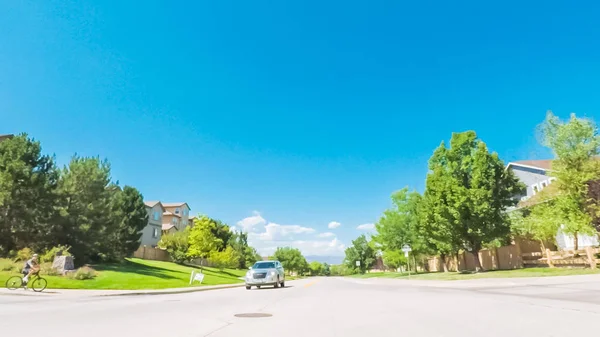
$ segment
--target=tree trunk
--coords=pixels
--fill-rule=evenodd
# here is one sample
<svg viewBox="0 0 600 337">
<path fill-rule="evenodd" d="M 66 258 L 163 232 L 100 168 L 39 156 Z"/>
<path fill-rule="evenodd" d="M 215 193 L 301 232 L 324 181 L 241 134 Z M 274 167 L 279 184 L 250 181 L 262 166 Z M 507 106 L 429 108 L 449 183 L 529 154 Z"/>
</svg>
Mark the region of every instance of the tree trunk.
<svg viewBox="0 0 600 337">
<path fill-rule="evenodd" d="M 440 258 L 442 263 L 443 269 L 444 272 L 448 272 L 448 267 L 446 263 L 446 255 L 444 254 L 440 254 Z"/>
<path fill-rule="evenodd" d="M 455 253 L 453 257 L 454 258 L 455 270 L 457 272 L 461 271 L 459 269 L 459 254 L 457 253 Z M 464 257 L 464 254 L 463 255 Z"/>
<path fill-rule="evenodd" d="M 576 251 L 578 250 L 578 234 L 576 231 L 574 234 L 574 245 L 575 255 L 578 255 Z"/>
<path fill-rule="evenodd" d="M 415 270 L 415 274 L 419 273 L 418 272 L 417 267 L 417 261 L 415 256 L 413 253 L 413 262 Z"/>
<path fill-rule="evenodd" d="M 481 265 L 481 264 L 478 253 L 479 253 L 479 250 L 473 250 L 471 253 L 473 254 L 475 267 L 475 272 L 479 272 L 484 271 Z"/>
</svg>

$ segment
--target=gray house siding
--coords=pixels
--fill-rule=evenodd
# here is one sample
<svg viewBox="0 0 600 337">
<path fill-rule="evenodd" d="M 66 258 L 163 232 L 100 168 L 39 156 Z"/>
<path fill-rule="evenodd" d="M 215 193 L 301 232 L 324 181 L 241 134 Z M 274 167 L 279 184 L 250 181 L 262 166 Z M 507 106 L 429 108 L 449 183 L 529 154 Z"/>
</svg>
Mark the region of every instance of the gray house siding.
<svg viewBox="0 0 600 337">
<path fill-rule="evenodd" d="M 541 184 L 548 181 L 551 176 L 547 174 L 546 170 L 524 167 L 516 165 L 512 165 L 511 167 L 514 173 L 519 179 L 523 183 L 527 186 L 526 195 L 519 196 L 522 197 L 526 196 L 529 197 L 535 195 L 533 187 L 536 184 Z"/>
<path fill-rule="evenodd" d="M 141 242 L 141 246 L 156 246 L 160 240 L 162 231 L 162 216 L 163 210 L 161 204 L 156 204 L 153 208 L 146 206 L 146 209 L 148 213 L 148 225 L 143 229 L 142 233 Z M 156 212 L 158 219 L 153 216 Z"/>
</svg>

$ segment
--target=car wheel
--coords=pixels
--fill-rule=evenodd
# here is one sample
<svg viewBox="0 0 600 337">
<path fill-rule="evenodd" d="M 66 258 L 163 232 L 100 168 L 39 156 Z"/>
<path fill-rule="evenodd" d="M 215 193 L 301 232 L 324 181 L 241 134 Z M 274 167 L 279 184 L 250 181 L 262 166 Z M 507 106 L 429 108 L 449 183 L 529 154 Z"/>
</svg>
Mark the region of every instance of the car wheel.
<svg viewBox="0 0 600 337">
<path fill-rule="evenodd" d="M 246 290 L 250 290 L 251 288 L 251 286 L 246 286 Z"/>
<path fill-rule="evenodd" d="M 257 289 L 260 289 L 261 287 L 262 286 L 257 286 Z"/>
<path fill-rule="evenodd" d="M 278 275 L 277 279 L 276 284 L 275 282 L 274 288 L 278 288 L 280 284 L 279 277 Z"/>
<path fill-rule="evenodd" d="M 281 288 L 284 288 L 285 286 L 285 281 L 282 281 L 281 284 Z"/>
</svg>

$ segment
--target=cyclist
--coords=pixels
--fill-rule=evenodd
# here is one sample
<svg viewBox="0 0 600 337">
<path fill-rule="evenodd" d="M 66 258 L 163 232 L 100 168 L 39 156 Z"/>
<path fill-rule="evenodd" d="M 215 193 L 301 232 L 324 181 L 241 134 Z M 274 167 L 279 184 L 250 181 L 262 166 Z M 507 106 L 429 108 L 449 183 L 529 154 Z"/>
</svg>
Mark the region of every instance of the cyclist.
<svg viewBox="0 0 600 337">
<path fill-rule="evenodd" d="M 30 275 L 39 272 L 38 254 L 33 254 L 32 258 L 29 260 L 25 262 L 24 268 L 22 272 L 24 276 L 23 280 L 23 284 L 27 284 Z"/>
</svg>

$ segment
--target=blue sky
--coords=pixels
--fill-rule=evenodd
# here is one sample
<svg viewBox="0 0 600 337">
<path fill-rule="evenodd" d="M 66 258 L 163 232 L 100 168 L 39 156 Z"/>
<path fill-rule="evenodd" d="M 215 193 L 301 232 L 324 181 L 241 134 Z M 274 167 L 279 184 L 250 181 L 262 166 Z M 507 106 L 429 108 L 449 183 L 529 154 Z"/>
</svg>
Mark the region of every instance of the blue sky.
<svg viewBox="0 0 600 337">
<path fill-rule="evenodd" d="M 337 255 L 361 232 L 357 226 L 374 222 L 389 204 L 389 194 L 407 185 L 422 191 L 428 158 L 441 140 L 449 139 L 452 132 L 472 129 L 506 161 L 548 157 L 548 153 L 537 144 L 534 129 L 549 108 L 564 118 L 571 112 L 599 119 L 600 37 L 597 2 L 523 2 L 367 1 L 221 1 L 176 3 L 153 1 L 5 1 L 0 4 L 0 133 L 29 132 L 63 165 L 74 153 L 109 158 L 115 180 L 138 187 L 148 199 L 189 202 L 193 210 L 251 229 L 253 241 L 264 253 L 284 243 L 302 248 L 306 254 Z M 329 230 L 328 223 L 339 222 L 341 226 Z"/>
</svg>

